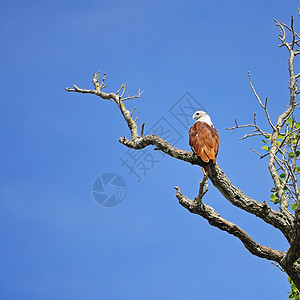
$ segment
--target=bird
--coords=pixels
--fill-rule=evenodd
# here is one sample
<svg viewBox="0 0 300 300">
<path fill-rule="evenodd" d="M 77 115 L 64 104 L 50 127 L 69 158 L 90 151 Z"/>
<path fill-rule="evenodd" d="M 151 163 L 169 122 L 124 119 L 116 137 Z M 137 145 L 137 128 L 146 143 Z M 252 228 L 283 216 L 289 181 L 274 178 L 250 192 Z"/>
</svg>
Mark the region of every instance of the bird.
<svg viewBox="0 0 300 300">
<path fill-rule="evenodd" d="M 190 129 L 189 132 L 189 145 L 191 146 L 193 153 L 199 157 L 202 161 L 204 166 L 211 164 L 215 164 L 219 148 L 219 137 L 218 133 L 213 124 L 210 117 L 206 112 L 202 111 L 196 111 L 193 115 L 193 119 L 197 120 Z M 205 171 L 203 168 L 203 172 L 205 175 Z"/>
</svg>

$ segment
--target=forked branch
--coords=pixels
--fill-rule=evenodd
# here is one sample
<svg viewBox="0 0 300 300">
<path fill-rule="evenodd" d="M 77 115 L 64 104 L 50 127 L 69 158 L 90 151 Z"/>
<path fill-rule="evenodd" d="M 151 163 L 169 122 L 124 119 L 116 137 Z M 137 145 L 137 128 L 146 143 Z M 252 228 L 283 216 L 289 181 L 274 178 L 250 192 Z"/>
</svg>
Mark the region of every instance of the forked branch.
<svg viewBox="0 0 300 300">
<path fill-rule="evenodd" d="M 122 98 L 125 93 L 126 83 L 124 83 L 116 93 L 106 93 L 101 90 L 108 86 L 104 84 L 106 76 L 105 72 L 101 84 L 99 84 L 99 76 L 100 72 L 94 73 L 93 79 L 92 81 L 94 85 L 95 89 L 82 89 L 74 85 L 74 88 L 66 88 L 67 91 L 70 92 L 87 93 L 96 95 L 105 100 L 109 100 L 115 102 L 119 108 L 124 118 L 127 123 L 131 133 L 131 139 L 133 140 L 139 137 L 136 121 L 137 119 L 133 120 L 130 111 L 125 108 L 123 101 L 126 100 L 138 98 L 145 92 L 138 89 L 138 94 L 130 97 L 129 95 L 123 99 Z M 122 94 L 120 96 L 119 94 L 122 90 Z"/>
<path fill-rule="evenodd" d="M 208 221 L 210 225 L 216 227 L 233 235 L 238 238 L 249 252 L 256 256 L 277 262 L 279 263 L 284 257 L 284 253 L 278 250 L 274 250 L 270 247 L 262 246 L 256 242 L 243 230 L 235 224 L 226 220 L 219 215 L 213 208 L 207 205 L 202 202 L 197 201 L 197 198 L 193 201 L 188 198 L 182 194 L 179 187 L 175 187 L 176 191 L 176 196 L 180 204 L 186 208 L 192 213 L 200 215 Z"/>
</svg>

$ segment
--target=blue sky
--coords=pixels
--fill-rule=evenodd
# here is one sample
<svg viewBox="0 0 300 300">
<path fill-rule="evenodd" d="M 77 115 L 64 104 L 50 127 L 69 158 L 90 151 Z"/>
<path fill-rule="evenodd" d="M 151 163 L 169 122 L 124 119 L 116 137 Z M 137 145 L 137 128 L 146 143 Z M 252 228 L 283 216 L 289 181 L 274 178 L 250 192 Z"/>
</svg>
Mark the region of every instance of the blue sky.
<svg viewBox="0 0 300 300">
<path fill-rule="evenodd" d="M 0 222 L 1 299 L 285 299 L 289 288 L 286 276 L 269 262 L 253 256 L 247 252 L 239 240 L 211 226 L 199 216 L 192 215 L 178 204 L 173 187 L 180 186 L 183 193 L 191 198 L 196 195 L 202 169 L 154 153 L 157 163 L 140 181 L 121 164 L 120 158 L 126 157 L 126 149 L 117 141 L 120 136 L 129 136 L 129 132 L 114 104 L 92 96 L 67 93 L 64 88 L 76 84 L 83 88 L 92 88 L 92 74 L 99 70 L 107 73 L 107 91 L 116 91 L 122 83 L 128 82 L 128 92 L 134 94 L 140 86 L 145 92 L 141 99 L 126 102 L 129 108 L 137 107 L 135 115 L 139 117 L 139 127 L 143 121 L 148 129 L 163 117 L 182 137 L 176 146 L 189 150 L 187 130 L 168 111 L 187 91 L 209 112 L 220 136 L 219 164 L 233 183 L 259 201 L 268 200 L 272 185 L 265 160 L 259 160 L 248 148 L 261 149 L 260 140 L 237 141 L 245 132 L 226 131 L 225 127 L 233 126 L 235 117 L 242 123 L 250 122 L 255 111 L 261 126 L 267 126 L 262 113 L 249 87 L 247 73 L 251 71 L 253 83 L 262 98 L 269 97 L 269 109 L 274 119 L 288 102 L 288 85 L 287 56 L 286 50 L 278 47 L 278 31 L 273 20 L 289 22 L 291 14 L 297 15 L 298 1 L 108 1 L 4 1 L 0 2 L 1 74 L 1 151 Z M 279 232 L 270 226 L 230 205 L 211 185 L 204 201 L 213 207 L 224 217 L 242 227 L 259 243 L 286 251 L 287 243 Z M 93 198 L 91 191 L 95 179 L 105 173 L 116 173 L 125 180 L 127 187 L 126 197 L 120 205 L 110 208 L 101 207 Z M 296 19 L 296 28 L 300 29 L 300 21 Z"/>
</svg>

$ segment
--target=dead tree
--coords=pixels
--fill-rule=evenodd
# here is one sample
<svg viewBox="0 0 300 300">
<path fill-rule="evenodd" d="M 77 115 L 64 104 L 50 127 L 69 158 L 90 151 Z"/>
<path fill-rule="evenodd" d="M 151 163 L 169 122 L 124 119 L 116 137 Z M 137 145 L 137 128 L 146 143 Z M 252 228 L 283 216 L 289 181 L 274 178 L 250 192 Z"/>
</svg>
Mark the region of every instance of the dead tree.
<svg viewBox="0 0 300 300">
<path fill-rule="evenodd" d="M 300 170 L 297 164 L 300 156 L 299 137 L 300 125 L 292 117 L 295 109 L 300 103 L 296 103 L 296 96 L 300 90 L 297 84 L 300 73 L 294 74 L 294 58 L 300 54 L 300 36 L 295 32 L 292 17 L 291 26 L 275 21 L 280 30 L 279 38 L 281 42 L 280 47 L 285 47 L 289 53 L 288 65 L 289 75 L 289 88 L 290 94 L 288 106 L 285 110 L 277 119 L 276 123 L 272 123 L 267 107 L 267 99 L 263 102 L 257 94 L 249 76 L 249 83 L 257 100 L 264 111 L 270 126 L 270 131 L 265 131 L 257 124 L 255 114 L 253 124 L 240 125 L 236 122 L 234 127 L 228 129 L 253 128 L 252 132 L 245 135 L 242 139 L 255 136 L 261 136 L 265 139 L 267 154 L 262 156 L 269 159 L 268 168 L 274 183 L 273 200 L 279 203 L 279 211 L 271 208 L 266 201 L 260 202 L 247 196 L 230 181 L 217 163 L 210 168 L 206 169 L 207 176 L 200 182 L 199 194 L 194 199 L 190 199 L 182 194 L 180 188 L 175 186 L 176 196 L 180 204 L 192 213 L 197 214 L 206 219 L 212 225 L 238 238 L 249 252 L 254 255 L 272 261 L 288 274 L 300 291 L 300 232 L 300 198 L 297 180 Z M 137 95 L 133 96 L 126 94 L 126 82 L 121 86 L 118 91 L 107 93 L 102 90 L 107 87 L 105 82 L 106 73 L 99 83 L 99 72 L 94 74 L 93 79 L 94 89 L 81 89 L 74 84 L 74 88 L 66 88 L 67 92 L 72 92 L 93 94 L 105 100 L 115 102 L 127 124 L 130 131 L 130 138 L 122 137 L 118 141 L 127 147 L 135 149 L 142 149 L 150 145 L 154 145 L 156 149 L 176 159 L 195 165 L 203 167 L 202 161 L 192 153 L 187 151 L 176 148 L 157 135 L 150 135 L 144 136 L 144 123 L 140 134 L 137 125 L 137 118 L 133 119 L 134 108 L 132 112 L 126 109 L 124 102 L 140 97 L 144 92 L 139 89 Z M 235 224 L 221 217 L 213 208 L 202 201 L 203 197 L 207 191 L 207 177 L 212 183 L 231 204 L 245 211 L 258 217 L 267 223 L 280 230 L 289 243 L 289 249 L 285 252 L 260 245 L 242 229 Z M 291 34 L 291 41 L 287 41 L 287 33 Z M 294 213 L 289 204 L 293 204 Z"/>
</svg>

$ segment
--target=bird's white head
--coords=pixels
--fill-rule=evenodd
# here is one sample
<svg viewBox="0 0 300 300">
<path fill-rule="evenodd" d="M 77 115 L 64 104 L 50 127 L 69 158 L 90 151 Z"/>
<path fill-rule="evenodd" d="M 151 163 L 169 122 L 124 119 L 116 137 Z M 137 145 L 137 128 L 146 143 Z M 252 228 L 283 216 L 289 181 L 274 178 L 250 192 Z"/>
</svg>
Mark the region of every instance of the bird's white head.
<svg viewBox="0 0 300 300">
<path fill-rule="evenodd" d="M 206 112 L 202 111 L 196 111 L 193 115 L 193 119 L 197 120 L 195 121 L 198 122 L 196 121 L 204 122 L 211 126 L 213 126 L 213 124 L 210 117 Z"/>
</svg>

